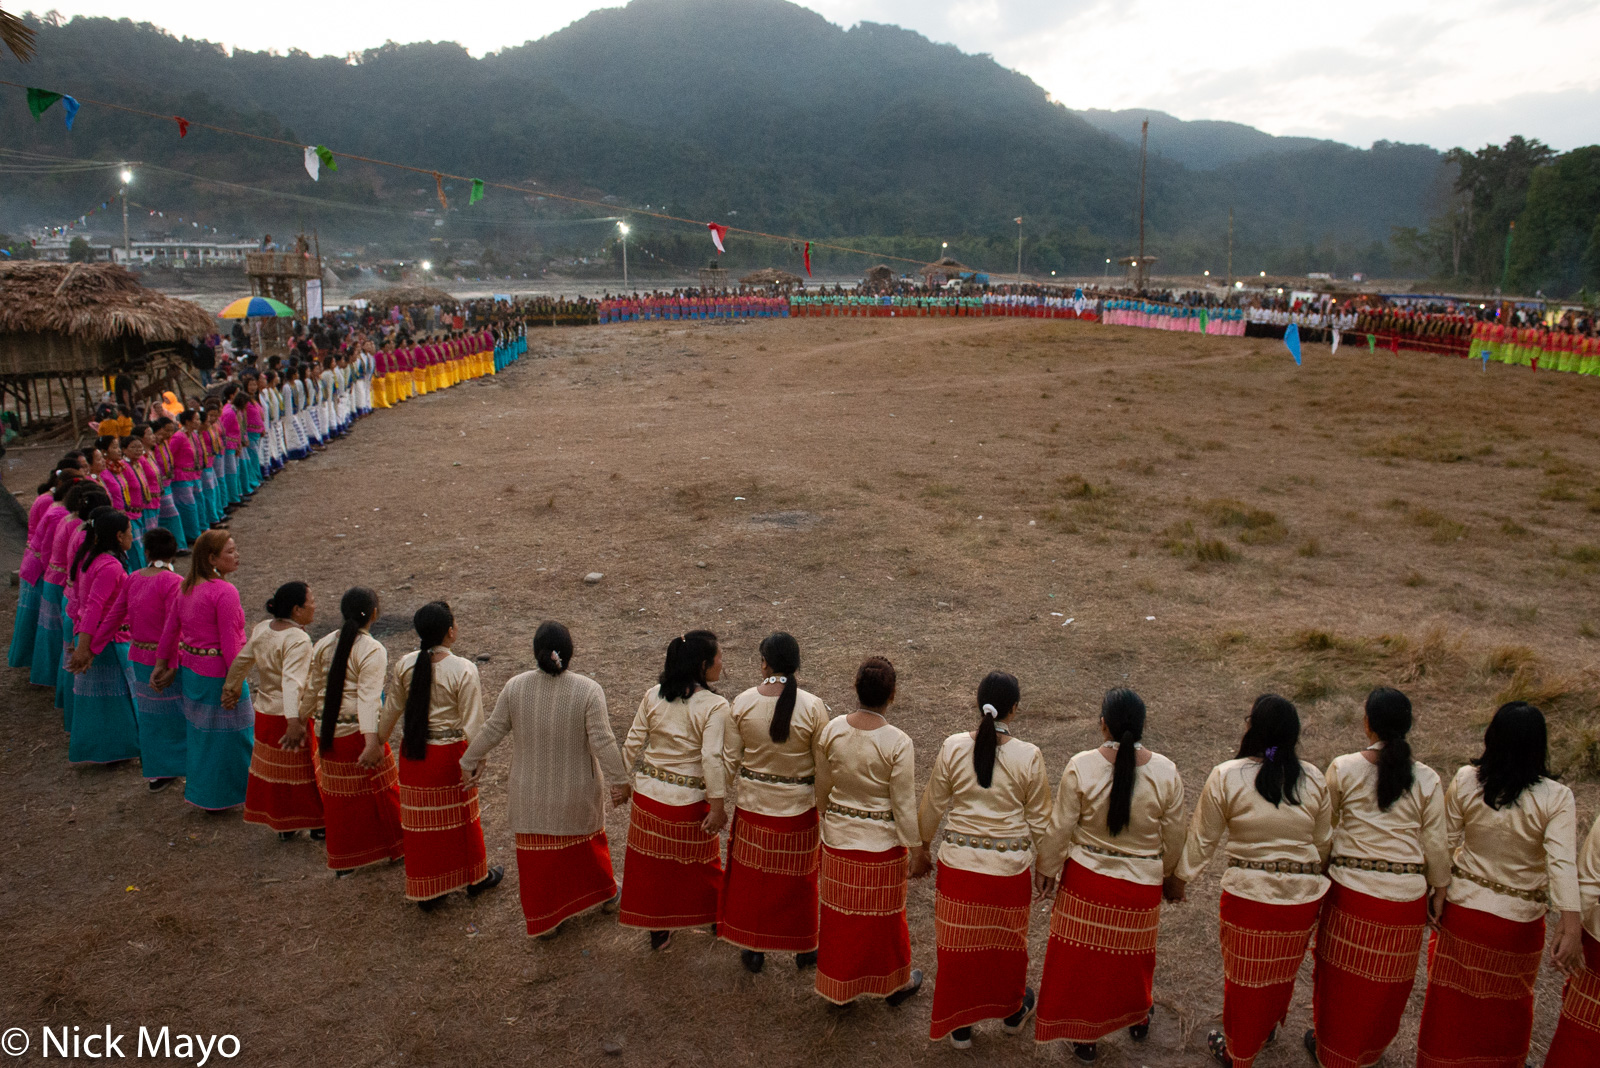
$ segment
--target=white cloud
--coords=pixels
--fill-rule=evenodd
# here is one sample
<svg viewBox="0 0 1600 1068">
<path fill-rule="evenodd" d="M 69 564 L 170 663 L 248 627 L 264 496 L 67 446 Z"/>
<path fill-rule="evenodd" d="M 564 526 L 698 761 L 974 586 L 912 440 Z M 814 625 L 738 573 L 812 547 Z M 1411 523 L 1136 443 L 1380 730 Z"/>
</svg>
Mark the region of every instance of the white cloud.
<svg viewBox="0 0 1600 1068">
<path fill-rule="evenodd" d="M 807 5 L 843 26 L 866 20 L 901 25 L 969 52 L 984 52 L 1030 76 L 1069 108 L 1155 107 L 1185 118 L 1228 119 L 1278 133 L 1333 137 L 1361 144 L 1387 137 L 1441 145 L 1479 144 L 1522 132 L 1563 148 L 1600 141 L 1600 64 L 1593 59 L 1593 42 L 1600 39 L 1600 5 L 1586 0 L 1349 0 L 1337 5 L 1294 4 L 1267 8 L 1252 0 L 1217 0 L 1205 5 L 1168 0 L 808 0 Z M 255 50 L 299 47 L 316 54 L 345 54 L 392 40 L 457 39 L 476 55 L 540 37 L 605 4 L 584 0 L 478 0 L 467 20 L 440 20 L 437 7 L 358 0 L 279 0 L 265 17 L 259 7 L 200 0 L 142 0 L 136 13 L 110 0 L 65 0 L 63 13 L 146 19 L 176 33 Z"/>
</svg>

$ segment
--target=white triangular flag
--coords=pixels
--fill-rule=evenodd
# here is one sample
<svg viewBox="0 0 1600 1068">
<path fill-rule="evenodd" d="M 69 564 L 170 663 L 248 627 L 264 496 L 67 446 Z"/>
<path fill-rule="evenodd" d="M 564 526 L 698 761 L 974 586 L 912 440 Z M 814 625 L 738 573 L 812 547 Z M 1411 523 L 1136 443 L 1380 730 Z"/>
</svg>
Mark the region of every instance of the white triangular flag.
<svg viewBox="0 0 1600 1068">
<path fill-rule="evenodd" d="M 313 181 L 319 181 L 320 165 L 320 159 L 314 146 L 306 146 L 304 150 L 304 165 L 307 172 Z"/>
<path fill-rule="evenodd" d="M 1340 329 L 1336 327 L 1332 329 L 1332 353 L 1337 353 L 1341 341 L 1342 333 Z"/>
</svg>

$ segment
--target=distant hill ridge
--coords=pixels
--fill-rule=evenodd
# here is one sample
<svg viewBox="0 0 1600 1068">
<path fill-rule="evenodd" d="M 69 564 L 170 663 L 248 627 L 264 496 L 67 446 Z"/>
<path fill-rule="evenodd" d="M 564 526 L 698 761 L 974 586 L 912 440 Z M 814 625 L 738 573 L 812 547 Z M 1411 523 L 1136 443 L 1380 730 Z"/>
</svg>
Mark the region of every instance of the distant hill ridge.
<svg viewBox="0 0 1600 1068">
<path fill-rule="evenodd" d="M 1222 268 L 1229 206 L 1236 207 L 1235 259 L 1241 270 L 1381 270 L 1391 227 L 1425 225 L 1449 174 L 1439 153 L 1425 146 L 1379 144 L 1368 150 L 1303 138 L 1277 138 L 1234 123 L 1185 123 L 1158 112 L 1072 112 L 1020 73 L 898 27 L 864 22 L 846 30 L 786 0 L 634 0 L 625 7 L 595 11 L 554 34 L 477 59 L 452 43 L 393 44 L 347 59 L 234 51 L 130 22 L 79 18 L 59 26 L 39 25 L 39 57 L 26 69 L 27 82 L 225 125 L 240 125 L 346 151 L 493 179 L 542 182 L 547 189 L 612 195 L 622 206 L 667 205 L 673 213 L 785 234 L 874 238 L 882 249 L 932 259 L 932 239 L 961 238 L 964 258 L 991 253 L 998 269 L 1015 243 L 1014 216 L 1026 218 L 1028 270 L 1094 271 L 1131 248 L 1135 234 L 1138 120 L 1152 119 L 1146 242 L 1170 269 Z M 256 201 L 219 189 L 177 184 L 162 188 L 167 203 L 226 208 L 252 221 L 308 217 L 327 234 L 353 235 L 386 227 L 380 208 L 428 210 L 432 182 L 349 164 L 312 188 L 291 152 L 192 130 L 181 142 L 172 126 L 85 108 L 70 135 L 57 120 L 34 124 L 18 99 L 0 110 L 0 143 L 39 151 L 148 161 L 181 170 L 358 205 L 337 211 Z M 24 179 L 0 203 L 0 224 L 16 225 L 27 212 L 70 210 L 95 193 L 86 179 Z M 444 232 L 471 225 L 458 192 Z"/>
</svg>

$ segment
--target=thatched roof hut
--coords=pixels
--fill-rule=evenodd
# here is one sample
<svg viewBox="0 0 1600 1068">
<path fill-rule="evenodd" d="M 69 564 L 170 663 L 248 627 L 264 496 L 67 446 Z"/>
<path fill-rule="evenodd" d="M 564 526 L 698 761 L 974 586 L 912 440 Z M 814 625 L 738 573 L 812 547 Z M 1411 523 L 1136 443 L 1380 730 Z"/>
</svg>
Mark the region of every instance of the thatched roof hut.
<svg viewBox="0 0 1600 1068">
<path fill-rule="evenodd" d="M 893 270 L 886 265 L 880 264 L 867 269 L 862 280 L 868 285 L 879 284 L 886 284 L 892 282 L 895 276 Z"/>
<path fill-rule="evenodd" d="M 740 284 L 748 286 L 791 286 L 803 284 L 803 279 L 796 275 L 776 268 L 763 268 L 741 277 Z"/>
<path fill-rule="evenodd" d="M 439 304 L 454 305 L 457 299 L 446 290 L 422 284 L 404 284 L 367 290 L 354 294 L 351 299 L 366 300 L 371 304 L 385 306 L 422 304 L 427 305 Z"/>
<path fill-rule="evenodd" d="M 962 264 L 953 258 L 947 256 L 920 269 L 920 272 L 928 283 L 933 284 L 936 280 L 941 281 L 967 274 L 977 273 L 975 269 Z"/>
<path fill-rule="evenodd" d="M 208 333 L 216 327 L 213 317 L 198 305 L 144 287 L 125 267 L 107 264 L 66 264 L 27 261 L 0 264 L 0 375 L 97 375 L 123 365 L 130 356 L 142 356 L 148 349 Z"/>
</svg>

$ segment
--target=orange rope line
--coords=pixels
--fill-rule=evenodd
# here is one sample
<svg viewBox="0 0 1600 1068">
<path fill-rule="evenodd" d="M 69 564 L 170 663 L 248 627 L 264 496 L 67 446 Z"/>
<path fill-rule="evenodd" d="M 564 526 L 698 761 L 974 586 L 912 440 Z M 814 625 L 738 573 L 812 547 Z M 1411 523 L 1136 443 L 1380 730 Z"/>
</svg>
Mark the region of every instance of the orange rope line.
<svg viewBox="0 0 1600 1068">
<path fill-rule="evenodd" d="M 441 178 L 463 181 L 481 180 L 486 187 L 545 197 L 593 207 L 610 212 L 618 210 L 618 206 L 600 201 L 496 182 L 329 149 L 332 155 L 350 160 Z M 728 225 L 727 231 L 780 242 L 806 241 L 814 248 L 827 249 L 905 263 L 922 264 L 926 261 L 891 255 L 799 237 L 780 235 Z M 303 150 L 306 146 L 283 139 L 233 129 L 186 118 L 187 126 Z M 177 121 L 178 116 L 160 114 L 141 109 L 85 97 L 73 97 L 83 104 L 90 104 L 165 122 Z M 702 221 L 648 210 L 624 208 L 628 213 L 705 228 L 708 224 Z M 0 85 L 28 89 L 25 84 L 0 78 Z"/>
</svg>

